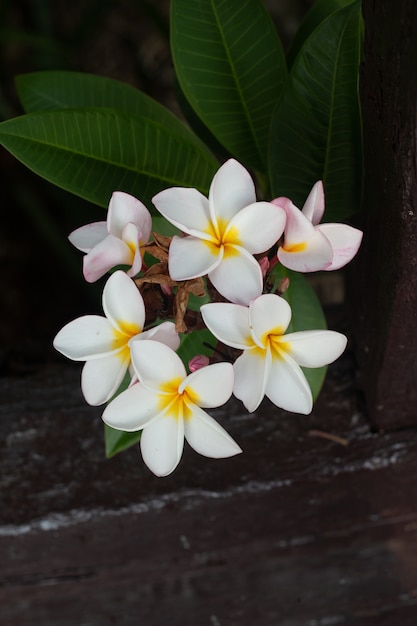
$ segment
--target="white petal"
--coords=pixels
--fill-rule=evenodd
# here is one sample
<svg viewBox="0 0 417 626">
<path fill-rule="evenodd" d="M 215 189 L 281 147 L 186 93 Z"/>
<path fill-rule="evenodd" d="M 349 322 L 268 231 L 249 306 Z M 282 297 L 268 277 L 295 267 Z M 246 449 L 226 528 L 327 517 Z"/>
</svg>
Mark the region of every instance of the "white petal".
<svg viewBox="0 0 417 626">
<path fill-rule="evenodd" d="M 168 346 L 173 350 L 177 350 L 180 344 L 180 339 L 179 335 L 175 329 L 175 325 L 171 322 L 164 322 L 148 330 L 141 333 L 137 338 L 141 340 L 151 340 L 158 341 Z"/>
<path fill-rule="evenodd" d="M 322 181 L 317 181 L 313 186 L 307 198 L 302 210 L 303 215 L 311 222 L 314 226 L 319 224 L 323 216 L 325 207 L 325 202 L 323 185 Z"/>
<path fill-rule="evenodd" d="M 56 336 L 53 342 L 54 347 L 65 356 L 76 361 L 82 361 L 107 355 L 115 351 L 118 347 L 115 341 L 115 336 L 113 327 L 105 317 L 93 315 L 88 315 L 76 319 L 64 326 Z"/>
<path fill-rule="evenodd" d="M 82 370 L 81 385 L 82 391 L 85 398 L 88 403 L 93 406 L 98 406 L 108 401 L 116 392 L 122 383 L 130 362 L 130 354 L 128 350 L 122 350 L 119 353 L 101 358 L 87 361 Z"/>
<path fill-rule="evenodd" d="M 109 270 L 119 265 L 131 265 L 134 256 L 132 251 L 127 244 L 112 235 L 108 235 L 106 238 L 89 251 L 83 260 L 83 271 L 86 281 L 92 283 L 102 277 Z"/>
<path fill-rule="evenodd" d="M 346 347 L 347 339 L 343 334 L 333 331 L 323 330 L 312 330 L 310 331 L 302 331 L 286 335 L 282 339 L 290 345 L 289 354 L 299 365 L 312 368 L 321 367 L 330 363 L 337 359 L 343 352 Z"/>
<path fill-rule="evenodd" d="M 314 235 L 314 228 L 312 224 L 294 204 L 287 198 L 281 197 L 272 201 L 272 203 L 283 208 L 286 213 L 286 223 L 284 237 L 284 248 L 289 250 L 293 247 L 305 242 Z"/>
<path fill-rule="evenodd" d="M 207 232 L 210 226 L 210 218 L 208 201 L 205 196 L 195 189 L 189 188 L 174 187 L 162 191 L 154 196 L 152 201 L 160 213 L 170 222 L 186 233 L 209 239 Z"/>
<path fill-rule="evenodd" d="M 149 390 L 139 383 L 136 383 L 116 397 L 106 408 L 102 416 L 103 421 L 114 429 L 132 432 L 143 429 L 146 426 L 159 415 L 160 411 L 157 394 Z"/>
<path fill-rule="evenodd" d="M 363 234 L 362 231 L 344 224 L 321 224 L 317 229 L 329 240 L 333 253 L 332 264 L 325 268 L 326 271 L 339 269 L 348 263 L 356 255 L 361 243 Z"/>
<path fill-rule="evenodd" d="M 222 220 L 224 223 L 228 223 L 234 215 L 244 207 L 255 202 L 256 196 L 254 184 L 249 172 L 239 163 L 235 159 L 231 159 L 222 165 L 215 175 L 212 181 L 209 193 L 209 202 L 210 214 L 213 220 L 218 219 Z"/>
<path fill-rule="evenodd" d="M 106 222 L 96 222 L 81 227 L 73 231 L 68 238 L 71 243 L 78 249 L 84 252 L 88 252 L 99 243 L 106 238 L 108 234 Z"/>
<path fill-rule="evenodd" d="M 211 271 L 220 263 L 222 256 L 222 248 L 215 246 L 195 237 L 180 237 L 174 236 L 171 242 L 169 250 L 169 272 L 172 279 L 177 281 L 186 280 L 206 275 Z"/>
<path fill-rule="evenodd" d="M 267 344 L 266 342 L 268 334 L 280 335 L 284 334 L 291 320 L 291 308 L 287 301 L 275 294 L 263 294 L 251 303 L 249 309 L 249 322 L 252 332 L 252 336 L 256 344 L 265 348 Z"/>
<path fill-rule="evenodd" d="M 173 472 L 177 466 L 181 458 L 184 444 L 184 426 L 182 418 L 178 420 L 168 416 L 161 416 L 150 423 L 143 431 L 141 436 L 140 445 L 144 462 L 155 475 L 160 476 L 165 476 Z"/>
<path fill-rule="evenodd" d="M 225 241 L 229 233 L 237 239 L 236 243 L 244 248 L 252 254 L 257 254 L 268 250 L 276 243 L 283 233 L 286 221 L 286 213 L 282 208 L 269 202 L 258 202 L 247 206 L 237 213 L 230 221 L 224 235 Z"/>
<path fill-rule="evenodd" d="M 310 272 L 324 270 L 328 268 L 331 264 L 333 255 L 331 246 L 328 240 L 319 230 L 315 230 L 310 239 L 306 240 L 302 249 L 296 249 L 290 250 L 286 248 L 280 247 L 278 251 L 278 259 L 284 266 L 295 271 L 304 272 Z"/>
<path fill-rule="evenodd" d="M 186 372 L 185 367 L 179 356 L 170 348 L 164 344 L 157 341 L 147 340 L 139 340 L 131 342 L 131 356 L 138 379 L 149 388 L 158 391 L 167 383 L 178 380 L 178 385 L 186 376 Z"/>
<path fill-rule="evenodd" d="M 106 316 L 117 329 L 127 337 L 131 337 L 141 332 L 145 321 L 145 308 L 142 296 L 135 284 L 125 273 L 119 270 L 112 274 L 108 280 L 104 288 L 102 302 L 104 311 Z"/>
<path fill-rule="evenodd" d="M 259 264 L 252 255 L 243 248 L 231 245 L 225 246 L 223 259 L 218 266 L 209 272 L 208 276 L 217 291 L 228 300 L 237 304 L 248 305 L 251 300 L 257 297 L 262 293 L 263 285 L 263 281 L 262 272 Z"/>
<path fill-rule="evenodd" d="M 288 411 L 304 414 L 309 414 L 312 409 L 312 396 L 310 388 L 306 379 L 301 369 L 292 358 L 285 354 L 285 358 L 272 358 L 271 367 L 265 390 L 266 395 L 275 405 Z"/>
<path fill-rule="evenodd" d="M 233 367 L 231 363 L 222 362 L 204 367 L 190 374 L 181 384 L 178 390 L 178 392 L 189 391 L 192 402 L 203 408 L 211 408 L 220 406 L 227 402 L 232 395 L 234 380 L 234 376 Z"/>
<path fill-rule="evenodd" d="M 185 437 L 190 446 L 198 453 L 211 458 L 224 458 L 233 456 L 242 452 L 241 448 L 219 424 L 204 411 L 196 406 L 190 407 L 193 413 L 191 418 L 185 419 Z"/>
<path fill-rule="evenodd" d="M 262 351 L 256 348 L 251 350 L 246 350 L 234 363 L 235 380 L 233 393 L 237 398 L 241 400 L 248 411 L 252 412 L 256 410 L 260 404 L 265 394 L 265 390 L 269 374 L 271 358 L 269 351 Z"/>
<path fill-rule="evenodd" d="M 152 222 L 151 216 L 147 208 L 136 198 L 124 192 L 113 192 L 109 205 L 107 221 L 108 229 L 111 234 L 122 239 L 122 234 L 124 229 L 128 223 L 133 223 L 141 231 L 141 241 L 148 242 L 151 230 Z"/>
<path fill-rule="evenodd" d="M 249 324 L 248 307 L 229 303 L 210 303 L 202 306 L 200 310 L 205 324 L 215 337 L 223 343 L 234 348 L 241 349 L 247 348 L 252 342 L 250 335 Z"/>
</svg>

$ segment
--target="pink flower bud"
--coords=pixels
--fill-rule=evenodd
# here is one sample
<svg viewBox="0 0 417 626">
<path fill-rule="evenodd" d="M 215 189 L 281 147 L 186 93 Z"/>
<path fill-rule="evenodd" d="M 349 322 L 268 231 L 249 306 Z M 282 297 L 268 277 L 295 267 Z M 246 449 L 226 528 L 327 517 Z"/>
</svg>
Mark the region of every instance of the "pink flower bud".
<svg viewBox="0 0 417 626">
<path fill-rule="evenodd" d="M 270 267 L 270 263 L 266 255 L 260 259 L 258 261 L 261 268 L 263 278 L 265 278 L 265 276 Z"/>
<path fill-rule="evenodd" d="M 196 355 L 189 361 L 188 365 L 190 372 L 193 372 L 206 366 L 209 365 L 209 358 L 205 355 Z"/>
</svg>

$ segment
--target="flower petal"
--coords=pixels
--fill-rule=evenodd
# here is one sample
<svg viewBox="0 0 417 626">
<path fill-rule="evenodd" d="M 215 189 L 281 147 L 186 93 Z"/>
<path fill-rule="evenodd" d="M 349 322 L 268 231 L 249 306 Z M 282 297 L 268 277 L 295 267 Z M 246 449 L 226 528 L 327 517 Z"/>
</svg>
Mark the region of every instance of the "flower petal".
<svg viewBox="0 0 417 626">
<path fill-rule="evenodd" d="M 314 235 L 314 228 L 312 224 L 292 202 L 292 201 L 284 197 L 273 199 L 272 204 L 282 207 L 286 214 L 286 223 L 284 235 L 284 248 L 289 251 L 293 247 L 304 243 Z"/>
<path fill-rule="evenodd" d="M 310 272 L 324 270 L 328 268 L 331 264 L 333 255 L 331 246 L 328 240 L 319 230 L 315 230 L 312 236 L 304 242 L 302 249 L 295 249 L 291 250 L 281 247 L 278 250 L 278 259 L 284 266 L 295 271 L 304 272 Z"/>
<path fill-rule="evenodd" d="M 186 233 L 209 239 L 207 231 L 210 225 L 210 221 L 209 206 L 207 198 L 196 189 L 190 188 L 175 187 L 161 191 L 153 197 L 152 201 L 160 213 L 170 222 Z"/>
<path fill-rule="evenodd" d="M 348 263 L 356 254 L 361 243 L 363 234 L 362 231 L 344 224 L 337 224 L 330 223 L 326 224 L 322 224 L 316 228 L 329 240 L 333 253 L 332 264 L 325 268 L 326 271 L 339 269 Z"/>
<path fill-rule="evenodd" d="M 88 224 L 73 231 L 68 238 L 71 243 L 78 249 L 83 252 L 88 252 L 99 243 L 108 236 L 107 225 L 105 221 Z"/>
<path fill-rule="evenodd" d="M 173 350 L 177 350 L 180 344 L 180 339 L 179 335 L 175 329 L 175 324 L 171 322 L 164 322 L 148 330 L 143 332 L 137 337 L 132 340 L 135 341 L 135 339 L 145 340 L 149 340 L 158 341 L 168 346 Z"/>
<path fill-rule="evenodd" d="M 266 348 L 266 343 L 267 335 L 271 334 L 278 335 L 283 335 L 291 320 L 291 307 L 285 299 L 275 294 L 263 294 L 251 302 L 249 309 L 249 322 L 252 336 L 256 344 L 263 348 Z"/>
<path fill-rule="evenodd" d="M 275 405 L 288 411 L 304 414 L 310 414 L 313 404 L 311 391 L 307 381 L 301 369 L 291 357 L 286 355 L 282 358 L 276 357 L 272 359 L 270 371 L 265 390 L 265 394 Z"/>
<path fill-rule="evenodd" d="M 184 425 L 185 431 L 185 437 L 190 446 L 198 453 L 211 458 L 224 458 L 233 456 L 242 452 L 242 449 L 218 423 L 204 411 L 195 405 L 190 405 L 189 408 L 192 412 L 192 416 L 186 420 Z"/>
<path fill-rule="evenodd" d="M 237 398 L 241 400 L 248 411 L 252 412 L 256 410 L 260 404 L 264 396 L 269 374 L 271 360 L 271 356 L 268 350 L 262 350 L 254 348 L 245 351 L 234 363 L 235 380 L 233 393 Z"/>
<path fill-rule="evenodd" d="M 113 273 L 108 280 L 104 288 L 102 300 L 103 309 L 107 317 L 115 328 L 128 337 L 131 337 L 141 332 L 143 328 L 145 320 L 145 308 L 142 296 L 135 284 L 124 272 L 119 270 Z"/>
<path fill-rule="evenodd" d="M 184 444 L 184 424 L 182 419 L 178 420 L 170 416 L 161 416 L 149 423 L 143 431 L 141 437 L 140 446 L 144 462 L 155 475 L 160 476 L 165 476 L 173 472 L 177 466 L 181 458 Z"/>
<path fill-rule="evenodd" d="M 248 307 L 229 303 L 210 303 L 201 306 L 200 311 L 202 315 L 204 323 L 217 339 L 226 345 L 239 349 L 246 349 L 252 342 L 250 337 L 249 326 Z"/>
<path fill-rule="evenodd" d="M 181 384 L 178 389 L 179 394 L 188 390 L 191 394 L 192 399 L 194 404 L 204 408 L 211 408 L 220 406 L 227 402 L 232 395 L 234 380 L 234 375 L 232 363 L 223 362 L 210 365 L 197 370 L 189 375 Z"/>
<path fill-rule="evenodd" d="M 130 362 L 130 351 L 125 349 L 113 355 L 87 361 L 82 370 L 81 383 L 82 392 L 89 405 L 96 406 L 101 405 L 109 400 L 116 392 L 122 383 Z"/>
<path fill-rule="evenodd" d="M 210 214 L 214 222 L 220 219 L 223 223 L 228 223 L 234 215 L 244 207 L 255 202 L 256 198 L 255 187 L 252 179 L 248 171 L 239 163 L 235 159 L 230 159 L 222 165 L 216 173 L 211 184 L 209 194 L 209 202 Z"/>
<path fill-rule="evenodd" d="M 323 185 L 322 181 L 317 181 L 313 186 L 304 204 L 302 211 L 303 214 L 314 226 L 319 224 L 323 216 L 325 208 L 325 202 Z"/>
<path fill-rule="evenodd" d="M 103 421 L 114 429 L 130 432 L 141 430 L 159 415 L 160 411 L 158 400 L 158 394 L 146 388 L 141 383 L 135 383 L 115 398 L 106 408 L 102 416 Z"/>
<path fill-rule="evenodd" d="M 232 232 L 234 237 L 238 240 L 239 244 L 252 254 L 257 254 L 268 250 L 276 243 L 283 233 L 286 221 L 286 214 L 283 209 L 269 202 L 256 202 L 245 207 L 241 210 L 232 218 L 227 227 L 224 234 L 224 239 L 227 239 L 228 233 Z"/>
<path fill-rule="evenodd" d="M 90 359 L 95 359 L 110 354 L 115 351 L 118 347 L 115 341 L 114 329 L 110 323 L 105 317 L 94 315 L 88 315 L 76 319 L 70 322 L 62 328 L 56 336 L 53 342 L 54 348 L 60 352 L 65 356 L 75 361 L 82 361 Z"/>
<path fill-rule="evenodd" d="M 223 258 L 220 264 L 208 273 L 208 276 L 214 286 L 220 294 L 230 301 L 239 304 L 248 305 L 251 300 L 257 297 L 262 293 L 263 285 L 262 271 L 259 264 L 252 255 L 243 248 L 239 246 L 231 245 L 226 245 Z"/>
<path fill-rule="evenodd" d="M 124 242 L 112 235 L 108 235 L 106 238 L 89 251 L 83 260 L 83 271 L 86 281 L 92 283 L 99 279 L 109 270 L 119 265 L 131 265 L 133 258 L 133 252 Z"/>
<path fill-rule="evenodd" d="M 107 220 L 107 225 L 109 233 L 121 239 L 124 228 L 129 223 L 134 223 L 141 233 L 141 241 L 147 242 L 150 236 L 152 225 L 152 219 L 147 207 L 136 198 L 124 192 L 118 191 L 113 193 L 109 205 Z"/>
<path fill-rule="evenodd" d="M 283 340 L 290 346 L 288 351 L 291 357 L 301 366 L 313 368 L 320 367 L 331 363 L 341 355 L 346 347 L 347 339 L 343 334 L 334 331 L 322 330 L 312 330 L 286 334 Z"/>
<path fill-rule="evenodd" d="M 157 341 L 147 340 L 138 340 L 131 343 L 131 357 L 137 375 L 140 381 L 147 387 L 156 391 L 160 391 L 166 383 L 175 380 L 182 381 L 186 376 L 185 366 L 178 355 L 174 351 L 164 344 Z"/>
<path fill-rule="evenodd" d="M 186 280 L 206 275 L 218 266 L 222 257 L 222 248 L 206 243 L 204 240 L 189 236 L 185 237 L 180 237 L 174 236 L 171 242 L 169 250 L 169 272 L 172 279 L 177 281 Z"/>
</svg>

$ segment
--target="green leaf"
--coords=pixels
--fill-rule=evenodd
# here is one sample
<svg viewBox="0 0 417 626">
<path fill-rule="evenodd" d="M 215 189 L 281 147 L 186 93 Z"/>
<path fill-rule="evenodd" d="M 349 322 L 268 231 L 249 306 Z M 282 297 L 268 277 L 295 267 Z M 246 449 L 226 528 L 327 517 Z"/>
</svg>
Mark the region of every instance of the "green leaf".
<svg viewBox="0 0 417 626">
<path fill-rule="evenodd" d="M 259 0 L 171 0 L 171 47 L 175 70 L 183 93 L 195 111 L 207 127 L 226 149 L 244 164 L 260 171 L 265 171 L 268 151 L 271 116 L 286 77 L 286 64 L 281 45 L 272 21 Z"/>
<path fill-rule="evenodd" d="M 327 329 L 327 325 L 323 310 L 316 294 L 306 278 L 301 274 L 290 270 L 279 264 L 274 267 L 272 274 L 275 281 L 273 286 L 271 292 L 275 291 L 279 281 L 286 277 L 290 280 L 289 288 L 284 292 L 282 297 L 290 304 L 292 311 L 292 318 L 289 326 L 286 332 L 288 333 L 306 330 L 316 330 Z M 307 368 L 303 367 L 302 369 L 311 388 L 314 400 L 316 400 L 319 394 L 326 375 L 327 367 L 315 368 Z"/>
<path fill-rule="evenodd" d="M 316 0 L 306 15 L 292 42 L 287 54 L 287 62 L 289 67 L 291 67 L 297 55 L 305 41 L 320 24 L 330 15 L 337 10 L 347 6 L 355 0 Z"/>
<path fill-rule="evenodd" d="M 132 432 L 128 432 L 116 430 L 106 424 L 105 425 L 105 453 L 107 458 L 111 458 L 120 452 L 136 444 L 140 441 L 142 431 Z"/>
<path fill-rule="evenodd" d="M 196 187 L 206 193 L 218 165 L 213 156 L 196 141 L 187 139 L 182 132 L 176 133 L 174 126 L 168 127 L 149 118 L 105 108 L 83 108 L 45 111 L 30 114 L 0 123 L 0 143 L 33 171 L 56 185 L 99 205 L 107 206 L 113 190 L 121 190 L 130 193 L 149 205 L 153 195 L 162 189 L 171 186 L 186 186 Z"/>
<path fill-rule="evenodd" d="M 213 353 L 213 350 L 217 344 L 217 340 L 207 328 L 202 330 L 195 330 L 187 334 L 181 335 L 181 344 L 177 351 L 178 354 L 186 366 L 191 358 L 197 355 L 202 354 L 209 356 Z"/>
<path fill-rule="evenodd" d="M 356 2 L 331 14 L 312 34 L 305 42 L 293 66 L 281 101 L 274 115 L 271 144 L 270 173 L 273 196 L 289 196 L 297 206 L 301 208 L 314 182 L 323 179 L 326 196 L 325 221 L 340 221 L 359 210 L 360 202 L 362 173 L 361 128 L 358 92 L 358 71 L 361 36 L 361 25 L 360 2 Z"/>
</svg>

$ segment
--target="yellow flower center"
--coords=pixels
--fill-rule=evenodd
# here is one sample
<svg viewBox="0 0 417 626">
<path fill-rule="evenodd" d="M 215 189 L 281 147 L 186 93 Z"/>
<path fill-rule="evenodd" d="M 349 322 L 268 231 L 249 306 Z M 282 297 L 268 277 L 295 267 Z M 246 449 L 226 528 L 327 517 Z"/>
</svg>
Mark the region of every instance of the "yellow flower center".
<svg viewBox="0 0 417 626">
<path fill-rule="evenodd" d="M 177 420 L 184 419 L 190 419 L 192 416 L 192 405 L 198 403 L 198 395 L 192 388 L 188 387 L 179 394 L 178 389 L 182 381 L 182 378 L 175 378 L 162 384 L 160 388 L 161 393 L 158 398 L 158 407 L 161 412 L 165 412 L 165 417 L 172 417 Z"/>
<path fill-rule="evenodd" d="M 237 228 L 233 226 L 227 231 L 228 224 L 224 219 L 218 218 L 215 224 L 213 222 L 209 222 L 205 232 L 210 236 L 210 240 L 204 240 L 204 243 L 211 248 L 213 254 L 217 255 L 221 247 L 224 247 L 224 256 L 234 256 L 240 254 L 236 250 L 234 246 L 241 246 L 241 242 L 239 238 L 239 232 Z"/>
<path fill-rule="evenodd" d="M 306 242 L 302 242 L 300 243 L 291 245 L 287 245 L 284 243 L 283 249 L 287 252 L 299 252 L 303 251 L 306 247 L 307 246 Z"/>
<path fill-rule="evenodd" d="M 112 345 L 114 350 L 120 349 L 116 356 L 122 361 L 130 360 L 130 350 L 128 343 L 131 338 L 141 333 L 142 329 L 137 324 L 123 320 L 118 320 L 117 322 L 120 329 L 114 328 L 112 330 L 113 334 Z"/>
<path fill-rule="evenodd" d="M 267 350 L 269 347 L 273 358 L 283 359 L 285 353 L 289 354 L 291 351 L 291 343 L 285 340 L 284 328 L 278 326 L 263 334 L 260 339 L 264 347 L 262 348 L 254 342 L 252 338 L 250 338 L 250 344 L 254 350 L 264 357 Z"/>
</svg>

